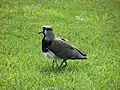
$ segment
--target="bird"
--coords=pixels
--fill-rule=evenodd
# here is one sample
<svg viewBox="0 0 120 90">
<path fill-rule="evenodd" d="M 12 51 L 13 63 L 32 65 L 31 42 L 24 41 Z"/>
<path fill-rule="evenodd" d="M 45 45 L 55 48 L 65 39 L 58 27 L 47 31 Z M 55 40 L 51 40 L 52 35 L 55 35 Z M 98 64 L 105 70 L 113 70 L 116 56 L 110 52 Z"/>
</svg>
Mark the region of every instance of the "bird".
<svg viewBox="0 0 120 90">
<path fill-rule="evenodd" d="M 76 47 L 69 43 L 67 39 L 55 36 L 54 32 L 53 31 L 53 26 L 49 25 L 43 25 L 42 27 L 42 31 L 39 32 L 40 35 L 42 33 L 43 34 L 42 45 L 42 51 L 46 57 L 51 58 L 49 59 L 53 60 L 52 68 L 53 66 L 54 68 L 54 63 L 56 63 L 56 66 L 59 67 L 66 67 L 67 65 L 67 60 L 71 59 L 72 60 L 84 60 L 82 59 L 86 60 L 87 59 L 87 55 L 82 52 Z M 58 66 L 57 61 L 58 60 L 62 60 L 61 64 L 59 65 L 61 66 Z"/>
</svg>

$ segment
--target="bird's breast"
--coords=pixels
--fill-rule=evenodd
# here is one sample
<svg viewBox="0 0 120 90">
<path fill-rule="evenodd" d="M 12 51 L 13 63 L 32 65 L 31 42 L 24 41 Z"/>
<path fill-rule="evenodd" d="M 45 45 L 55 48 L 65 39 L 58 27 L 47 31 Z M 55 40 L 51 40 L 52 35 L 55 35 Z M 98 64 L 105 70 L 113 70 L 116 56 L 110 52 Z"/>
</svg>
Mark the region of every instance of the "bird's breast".
<svg viewBox="0 0 120 90">
<path fill-rule="evenodd" d="M 53 60 L 58 59 L 58 58 L 53 52 L 49 51 L 48 52 L 44 52 L 44 55 L 49 58 Z"/>
<path fill-rule="evenodd" d="M 44 40 L 46 39 L 44 37 L 42 40 L 42 51 L 44 52 L 48 52 L 48 48 L 52 43 L 52 41 L 48 42 Z"/>
</svg>

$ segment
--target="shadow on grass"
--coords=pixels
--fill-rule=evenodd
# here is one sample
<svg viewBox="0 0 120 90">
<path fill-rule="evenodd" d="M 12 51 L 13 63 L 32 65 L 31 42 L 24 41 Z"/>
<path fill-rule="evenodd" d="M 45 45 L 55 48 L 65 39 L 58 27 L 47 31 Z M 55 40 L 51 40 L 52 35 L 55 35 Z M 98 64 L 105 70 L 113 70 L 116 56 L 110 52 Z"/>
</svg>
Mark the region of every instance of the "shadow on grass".
<svg viewBox="0 0 120 90">
<path fill-rule="evenodd" d="M 42 67 L 40 71 L 42 73 L 49 73 L 47 74 L 52 73 L 60 73 L 64 72 L 66 68 L 59 68 L 57 67 L 53 68 L 50 66 L 46 66 L 48 67 Z"/>
<path fill-rule="evenodd" d="M 78 72 L 85 69 L 90 67 L 90 65 L 88 63 L 80 65 L 76 63 L 72 64 L 70 64 L 66 67 L 64 68 L 60 67 L 60 68 L 57 67 L 53 68 L 50 66 L 45 66 L 40 69 L 40 72 L 43 73 L 49 74 L 52 73 L 58 73 L 71 72 Z"/>
</svg>

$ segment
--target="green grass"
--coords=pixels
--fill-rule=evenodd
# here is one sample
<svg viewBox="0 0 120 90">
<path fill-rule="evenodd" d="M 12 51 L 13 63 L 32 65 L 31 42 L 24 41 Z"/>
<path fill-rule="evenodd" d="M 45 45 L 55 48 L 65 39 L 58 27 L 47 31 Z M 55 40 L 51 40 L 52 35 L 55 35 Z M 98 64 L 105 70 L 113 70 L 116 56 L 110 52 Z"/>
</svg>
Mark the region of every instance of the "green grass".
<svg viewBox="0 0 120 90">
<path fill-rule="evenodd" d="M 120 90 L 120 1 L 118 0 L 75 0 L 22 0 L 1 0 L 0 3 L 0 90 Z M 68 66 L 64 69 L 51 69 L 52 61 L 43 56 L 41 49 L 41 43 L 42 35 L 37 35 L 41 28 L 44 24 L 54 25 L 54 31 L 56 35 L 66 38 L 74 45 L 78 47 L 82 50 L 87 54 L 88 60 L 86 61 L 68 61 Z"/>
</svg>

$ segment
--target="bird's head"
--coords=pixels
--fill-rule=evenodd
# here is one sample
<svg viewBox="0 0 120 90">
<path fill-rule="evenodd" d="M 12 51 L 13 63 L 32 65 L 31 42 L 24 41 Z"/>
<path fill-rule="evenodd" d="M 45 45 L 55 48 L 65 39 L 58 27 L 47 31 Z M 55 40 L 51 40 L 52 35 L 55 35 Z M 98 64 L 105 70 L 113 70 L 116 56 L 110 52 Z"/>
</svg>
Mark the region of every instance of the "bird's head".
<svg viewBox="0 0 120 90">
<path fill-rule="evenodd" d="M 52 41 L 54 38 L 53 27 L 49 25 L 46 25 L 42 26 L 42 31 L 39 32 L 40 35 L 42 33 L 44 36 L 45 40 L 50 41 Z"/>
</svg>

